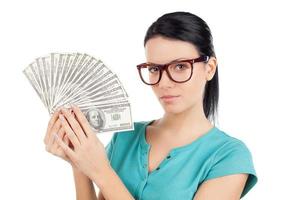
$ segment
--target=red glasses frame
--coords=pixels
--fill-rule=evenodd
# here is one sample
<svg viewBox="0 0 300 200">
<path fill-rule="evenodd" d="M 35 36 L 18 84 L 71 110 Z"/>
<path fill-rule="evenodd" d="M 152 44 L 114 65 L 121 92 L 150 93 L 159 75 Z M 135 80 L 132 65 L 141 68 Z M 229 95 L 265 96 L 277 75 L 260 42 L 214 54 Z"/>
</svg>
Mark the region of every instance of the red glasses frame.
<svg viewBox="0 0 300 200">
<path fill-rule="evenodd" d="M 164 70 L 166 71 L 169 78 L 173 81 L 177 83 L 183 83 L 188 81 L 191 79 L 193 72 L 193 64 L 197 62 L 203 62 L 207 63 L 209 59 L 209 56 L 204 55 L 200 55 L 200 57 L 192 59 L 188 59 L 175 61 L 165 64 L 144 63 L 137 65 L 137 67 L 139 74 L 140 77 L 143 82 L 148 85 L 155 85 L 160 82 L 162 75 L 162 74 Z M 181 62 L 189 62 L 191 65 L 191 73 L 188 79 L 184 81 L 177 81 L 172 78 L 168 69 L 169 65 L 176 63 L 180 63 Z M 142 68 L 146 68 L 151 65 L 154 65 L 159 68 L 160 72 L 158 80 L 156 83 L 148 83 L 143 79 L 141 70 Z"/>
</svg>

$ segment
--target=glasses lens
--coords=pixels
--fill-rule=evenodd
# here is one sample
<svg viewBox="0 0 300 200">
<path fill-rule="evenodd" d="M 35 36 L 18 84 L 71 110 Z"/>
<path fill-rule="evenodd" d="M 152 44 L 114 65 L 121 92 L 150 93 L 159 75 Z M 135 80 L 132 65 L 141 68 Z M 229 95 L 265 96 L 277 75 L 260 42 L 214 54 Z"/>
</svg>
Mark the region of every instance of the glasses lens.
<svg viewBox="0 0 300 200">
<path fill-rule="evenodd" d="M 187 62 L 178 62 L 169 65 L 168 70 L 171 76 L 174 80 L 179 82 L 183 82 L 189 79 L 191 75 L 192 71 L 192 68 L 191 63 Z"/>
<path fill-rule="evenodd" d="M 143 80 L 145 80 L 143 81 L 149 84 L 153 84 L 157 83 L 159 79 L 160 71 L 159 67 L 154 65 L 148 65 L 148 66 L 141 68 L 140 72 Z"/>
</svg>

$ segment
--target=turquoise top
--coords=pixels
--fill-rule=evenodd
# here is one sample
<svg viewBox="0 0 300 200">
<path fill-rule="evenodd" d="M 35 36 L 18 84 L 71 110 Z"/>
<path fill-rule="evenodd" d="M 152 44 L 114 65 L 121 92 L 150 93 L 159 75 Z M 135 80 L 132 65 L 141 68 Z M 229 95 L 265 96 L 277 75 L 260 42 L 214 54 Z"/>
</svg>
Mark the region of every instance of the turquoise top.
<svg viewBox="0 0 300 200">
<path fill-rule="evenodd" d="M 111 140 L 105 148 L 112 167 L 119 176 L 129 191 L 135 199 L 152 200 L 162 199 L 165 200 L 183 200 L 193 199 L 198 188 L 204 181 L 215 178 L 232 174 L 246 173 L 249 174 L 246 184 L 242 193 L 242 197 L 256 184 L 257 179 L 250 151 L 243 142 L 226 134 L 215 126 L 206 133 L 189 144 L 172 149 L 169 154 L 159 165 L 156 169 L 148 174 L 148 156 L 151 145 L 147 143 L 145 138 L 146 126 L 155 121 L 150 121 L 134 122 L 134 130 L 118 132 L 115 132 Z"/>
</svg>

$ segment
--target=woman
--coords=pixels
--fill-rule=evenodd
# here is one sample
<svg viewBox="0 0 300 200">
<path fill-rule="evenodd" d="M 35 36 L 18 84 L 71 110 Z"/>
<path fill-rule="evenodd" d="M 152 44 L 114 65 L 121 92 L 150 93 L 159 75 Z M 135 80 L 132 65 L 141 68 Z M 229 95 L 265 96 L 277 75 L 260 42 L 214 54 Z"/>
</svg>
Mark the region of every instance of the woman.
<svg viewBox="0 0 300 200">
<path fill-rule="evenodd" d="M 138 122 L 134 123 L 135 129 L 131 131 L 115 132 L 111 141 L 105 149 L 102 143 L 98 140 L 85 117 L 78 107 L 72 106 L 72 110 L 64 109 L 56 111 L 50 120 L 45 140 L 48 151 L 66 160 L 72 165 L 75 182 L 77 199 L 97 199 L 92 181 L 100 188 L 98 199 L 200 199 L 211 200 L 215 199 L 230 200 L 240 199 L 256 184 L 257 179 L 250 152 L 247 147 L 242 141 L 230 136 L 211 123 L 215 118 L 218 101 L 218 76 L 217 61 L 214 50 L 210 30 L 206 23 L 199 17 L 187 12 L 176 12 L 163 15 L 149 27 L 144 41 L 147 63 L 143 63 L 137 66 L 142 81 L 151 87 L 162 106 L 165 112 L 162 118 L 155 120 Z"/>
</svg>

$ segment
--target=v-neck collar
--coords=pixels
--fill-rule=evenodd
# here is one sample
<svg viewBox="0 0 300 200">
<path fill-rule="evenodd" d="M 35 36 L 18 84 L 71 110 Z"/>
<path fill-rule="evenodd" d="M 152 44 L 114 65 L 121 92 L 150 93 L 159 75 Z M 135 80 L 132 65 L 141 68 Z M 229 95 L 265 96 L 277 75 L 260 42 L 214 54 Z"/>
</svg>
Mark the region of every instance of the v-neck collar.
<svg viewBox="0 0 300 200">
<path fill-rule="evenodd" d="M 199 144 L 203 142 L 212 135 L 217 132 L 218 128 L 215 126 L 212 127 L 212 128 L 202 135 L 200 136 L 190 143 L 179 147 L 174 148 L 170 150 L 170 154 L 171 156 L 177 154 L 177 153 L 182 151 L 191 149 Z M 151 121 L 146 121 L 141 129 L 140 136 L 140 143 L 144 149 L 148 150 L 151 146 L 151 144 L 148 144 L 146 140 L 146 128 L 147 126 L 152 124 L 155 120 L 149 120 Z"/>
</svg>

